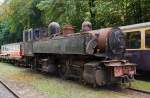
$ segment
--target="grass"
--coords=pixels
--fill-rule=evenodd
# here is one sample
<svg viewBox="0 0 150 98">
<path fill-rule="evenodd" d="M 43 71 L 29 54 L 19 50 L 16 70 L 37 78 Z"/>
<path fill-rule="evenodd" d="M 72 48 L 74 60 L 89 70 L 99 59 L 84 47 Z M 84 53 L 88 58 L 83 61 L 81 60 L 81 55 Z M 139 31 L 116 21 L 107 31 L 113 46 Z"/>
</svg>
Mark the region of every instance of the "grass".
<svg viewBox="0 0 150 98">
<path fill-rule="evenodd" d="M 48 75 L 44 75 L 39 73 L 32 72 L 29 70 L 23 68 L 15 67 L 9 64 L 1 63 L 0 64 L 0 76 L 3 76 L 7 78 L 8 79 L 12 79 L 18 81 L 23 82 L 34 87 L 35 89 L 40 91 L 42 92 L 46 92 L 50 97 L 51 98 L 137 98 L 134 96 L 135 97 L 130 97 L 127 95 L 120 92 L 115 92 L 110 90 L 98 89 L 93 89 L 91 88 L 78 83 L 77 81 L 65 80 L 60 79 L 60 78 Z M 141 88 L 143 84 L 144 86 L 145 84 L 144 88 L 149 89 L 150 85 L 150 83 L 148 82 L 139 81 L 135 81 L 133 84 L 134 88 L 135 87 Z M 139 83 L 140 85 L 140 86 L 138 85 Z"/>
<path fill-rule="evenodd" d="M 148 82 L 144 81 L 136 80 L 132 83 L 132 87 L 137 89 L 146 90 L 150 91 L 150 82 Z"/>
</svg>

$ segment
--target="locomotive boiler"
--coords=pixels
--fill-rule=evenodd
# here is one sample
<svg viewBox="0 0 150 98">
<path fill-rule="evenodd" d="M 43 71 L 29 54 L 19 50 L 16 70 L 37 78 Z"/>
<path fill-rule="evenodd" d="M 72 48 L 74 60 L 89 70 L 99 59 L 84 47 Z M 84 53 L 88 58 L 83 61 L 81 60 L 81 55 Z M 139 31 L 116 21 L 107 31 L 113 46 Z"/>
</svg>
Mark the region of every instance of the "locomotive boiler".
<svg viewBox="0 0 150 98">
<path fill-rule="evenodd" d="M 84 83 L 85 84 L 92 84 L 94 87 L 98 85 L 100 86 L 115 83 L 129 83 L 133 79 L 136 72 L 135 64 L 130 63 L 126 60 L 124 59 L 125 51 L 125 38 L 123 32 L 118 28 L 110 28 L 88 31 L 86 32 L 74 33 L 72 27 L 66 27 L 64 30 L 63 34 L 58 34 L 57 36 L 49 37 L 45 30 L 41 29 L 33 29 L 27 30 L 23 32 L 23 45 L 24 57 L 33 70 L 39 70 L 48 72 L 52 74 L 58 74 L 63 78 L 74 78 L 78 79 Z"/>
</svg>

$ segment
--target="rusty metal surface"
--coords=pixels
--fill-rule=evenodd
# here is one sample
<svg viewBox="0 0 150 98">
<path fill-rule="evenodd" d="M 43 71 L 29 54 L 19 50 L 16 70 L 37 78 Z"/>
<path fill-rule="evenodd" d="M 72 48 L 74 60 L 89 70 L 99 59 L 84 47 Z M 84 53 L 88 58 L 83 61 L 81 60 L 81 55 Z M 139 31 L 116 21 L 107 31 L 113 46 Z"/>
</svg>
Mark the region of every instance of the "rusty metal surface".
<svg viewBox="0 0 150 98">
<path fill-rule="evenodd" d="M 105 85 L 106 84 L 108 80 L 106 79 L 108 78 L 106 70 L 97 70 L 95 75 L 96 77 L 96 83 L 100 86 Z"/>
<path fill-rule="evenodd" d="M 73 27 L 69 26 L 68 26 L 64 28 L 66 30 L 64 35 L 59 35 L 55 37 L 44 40 L 41 40 L 33 42 L 33 53 L 50 53 L 67 54 L 94 54 L 95 50 L 95 49 L 97 49 L 96 51 L 99 51 L 99 53 L 105 52 L 107 51 L 109 46 L 108 45 L 109 36 L 111 33 L 116 34 L 116 32 L 115 30 L 114 33 L 112 30 L 112 28 L 108 28 L 96 30 L 90 31 L 85 32 L 81 33 L 74 34 L 72 30 L 74 30 Z M 25 53 L 29 55 L 32 55 L 32 44 L 30 41 L 29 44 L 25 44 L 25 47 L 29 47 L 30 48 L 27 52 L 25 48 Z M 111 43 L 113 50 L 109 51 L 111 52 L 119 50 L 120 55 L 121 54 L 119 49 L 121 49 L 120 47 L 114 48 L 114 46 L 113 46 L 116 41 L 118 41 L 118 39 L 117 38 L 120 36 L 117 36 L 116 40 L 115 41 L 115 42 Z M 111 37 L 112 38 L 114 35 L 112 35 Z M 117 34 L 117 35 L 121 34 L 119 33 Z M 69 32 L 69 33 L 65 33 L 67 32 Z M 117 54 L 118 56 L 118 53 Z"/>
<path fill-rule="evenodd" d="M 24 53 L 25 56 L 33 56 L 33 42 L 32 41 L 30 42 L 25 42 L 23 43 Z"/>
<path fill-rule="evenodd" d="M 67 35 L 75 33 L 74 29 L 75 31 L 75 27 L 71 25 L 65 25 L 63 28 L 63 36 L 67 36 Z"/>
<path fill-rule="evenodd" d="M 102 29 L 90 31 L 88 33 L 92 34 L 97 40 L 99 49 L 102 51 L 106 49 L 107 45 L 107 41 L 110 31 L 111 28 L 104 28 L 106 29 Z"/>
<path fill-rule="evenodd" d="M 37 41 L 33 43 L 33 52 L 36 53 L 50 53 L 65 54 L 85 54 L 85 43 L 86 39 L 84 38 L 87 37 L 82 35 L 78 34 L 80 35 L 76 35 L 65 37 L 58 37 L 46 40 L 45 41 L 41 40 Z"/>
<path fill-rule="evenodd" d="M 95 38 L 92 38 L 86 45 L 86 53 L 89 54 L 94 54 L 94 51 L 97 46 L 97 42 Z"/>
<path fill-rule="evenodd" d="M 95 78 L 96 69 L 95 71 L 96 68 L 99 64 L 99 62 L 91 62 L 87 63 L 84 65 L 83 78 L 87 83 L 94 84 L 96 83 L 96 76 Z"/>
</svg>

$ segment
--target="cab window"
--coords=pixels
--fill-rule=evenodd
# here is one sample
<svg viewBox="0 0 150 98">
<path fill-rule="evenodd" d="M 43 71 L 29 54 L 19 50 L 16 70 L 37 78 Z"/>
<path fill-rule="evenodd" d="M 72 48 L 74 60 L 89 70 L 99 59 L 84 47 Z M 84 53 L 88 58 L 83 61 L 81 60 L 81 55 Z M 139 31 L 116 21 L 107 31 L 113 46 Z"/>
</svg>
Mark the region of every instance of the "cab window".
<svg viewBox="0 0 150 98">
<path fill-rule="evenodd" d="M 25 32 L 25 41 L 28 41 L 28 32 Z"/>
<path fill-rule="evenodd" d="M 28 41 L 28 31 L 24 30 L 23 33 L 23 41 L 26 42 Z"/>
<path fill-rule="evenodd" d="M 33 33 L 33 36 L 34 40 L 38 40 L 40 36 L 40 34 L 39 29 L 35 29 Z"/>
<path fill-rule="evenodd" d="M 141 32 L 139 31 L 135 31 L 133 32 L 127 32 L 126 35 L 126 45 L 127 49 L 137 49 L 141 48 Z"/>
<path fill-rule="evenodd" d="M 145 33 L 145 48 L 150 48 L 150 30 L 146 30 Z"/>
</svg>

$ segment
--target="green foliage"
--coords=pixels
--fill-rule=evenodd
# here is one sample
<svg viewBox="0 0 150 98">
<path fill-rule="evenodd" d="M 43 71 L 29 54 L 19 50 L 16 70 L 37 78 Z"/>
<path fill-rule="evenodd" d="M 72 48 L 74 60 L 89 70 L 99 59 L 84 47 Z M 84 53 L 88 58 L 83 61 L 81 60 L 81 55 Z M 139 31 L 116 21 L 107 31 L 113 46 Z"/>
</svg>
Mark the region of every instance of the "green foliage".
<svg viewBox="0 0 150 98">
<path fill-rule="evenodd" d="M 34 27 L 37 27 L 42 25 L 41 18 L 41 11 L 35 6 L 42 0 L 24 0 L 26 1 L 20 0 L 9 0 L 3 4 L 1 9 L 1 13 L 2 13 L 0 16 L 1 31 L 0 38 L 1 44 L 3 44 L 8 43 L 21 41 L 22 37 L 22 33 L 23 29 Z M 7 40 L 8 38 L 8 42 Z"/>
<path fill-rule="evenodd" d="M 66 24 L 71 24 L 75 26 L 76 26 L 76 32 L 80 31 L 82 22 L 85 20 L 88 20 L 92 22 L 94 30 L 95 29 L 106 27 L 125 25 L 143 22 L 150 21 L 150 0 L 7 0 L 1 5 L 0 12 L 0 25 L 1 23 L 0 30 L 0 44 L 21 41 L 22 33 L 23 29 L 27 29 L 27 28 L 47 26 L 52 21 L 56 21 L 60 23 L 62 27 Z M 9 38 L 9 41 L 6 41 L 6 38 Z"/>
</svg>

